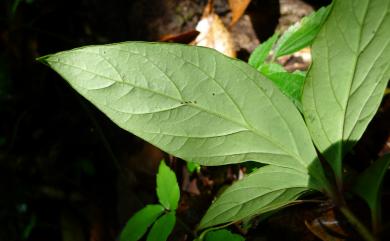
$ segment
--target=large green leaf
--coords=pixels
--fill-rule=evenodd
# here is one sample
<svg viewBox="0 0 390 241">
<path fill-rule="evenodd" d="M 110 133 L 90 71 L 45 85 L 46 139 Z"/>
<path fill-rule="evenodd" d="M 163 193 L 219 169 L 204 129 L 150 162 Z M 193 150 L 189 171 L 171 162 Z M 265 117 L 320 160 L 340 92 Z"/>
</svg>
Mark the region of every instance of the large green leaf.
<svg viewBox="0 0 390 241">
<path fill-rule="evenodd" d="M 163 213 L 164 209 L 161 205 L 147 205 L 142 209 L 135 214 L 129 219 L 120 236 L 120 241 L 136 241 L 140 239 L 146 232 L 149 226 Z"/>
<path fill-rule="evenodd" d="M 176 216 L 175 212 L 169 212 L 164 215 L 157 220 L 152 227 L 147 237 L 147 241 L 165 241 L 167 240 L 175 225 L 176 221 Z"/>
<path fill-rule="evenodd" d="M 277 43 L 275 50 L 275 56 L 278 57 L 289 54 L 291 54 L 301 49 L 310 45 L 313 41 L 317 35 L 321 28 L 321 27 L 329 13 L 330 7 L 331 6 L 324 7 L 304 18 L 299 22 L 291 26 L 282 36 Z"/>
<path fill-rule="evenodd" d="M 390 154 L 388 154 L 376 161 L 359 176 L 353 188 L 354 192 L 359 195 L 362 199 L 366 201 L 371 211 L 373 217 L 373 221 L 378 220 L 379 223 L 381 211 L 380 198 L 380 192 L 382 184 L 383 179 L 387 171 L 390 164 Z"/>
<path fill-rule="evenodd" d="M 49 65 L 61 75 L 81 94 L 93 103 L 118 125 L 171 154 L 204 165 L 219 165 L 242 162 L 250 160 L 287 167 L 306 173 L 310 166 L 312 176 L 322 180 L 322 171 L 307 129 L 301 116 L 289 99 L 282 94 L 274 84 L 244 62 L 226 57 L 214 50 L 207 48 L 173 44 L 135 42 L 127 42 L 118 44 L 86 47 L 58 53 L 39 59 Z"/>
<path fill-rule="evenodd" d="M 244 218 L 268 212 L 285 206 L 289 204 L 297 198 L 304 192 L 308 190 L 307 184 L 309 176 L 291 169 L 269 165 L 257 170 L 245 177 L 228 188 L 222 194 L 210 207 L 201 221 L 199 228 L 203 229 L 212 226 L 237 221 Z"/>
<path fill-rule="evenodd" d="M 381 100 L 390 75 L 390 1 L 386 0 L 338 0 L 333 3 L 333 8 L 326 22 L 317 37 L 312 48 L 313 63 L 306 79 L 302 100 L 305 118 L 313 139 L 320 152 L 324 152 L 325 157 L 329 161 L 337 176 L 340 180 L 342 173 L 342 157 L 352 146 L 359 139 L 377 110 Z"/>
<path fill-rule="evenodd" d="M 161 161 L 159 168 L 159 170 L 157 176 L 157 195 L 160 202 L 165 208 L 171 210 L 175 210 L 177 209 L 180 196 L 180 192 L 175 173 L 166 165 L 164 161 Z"/>
</svg>

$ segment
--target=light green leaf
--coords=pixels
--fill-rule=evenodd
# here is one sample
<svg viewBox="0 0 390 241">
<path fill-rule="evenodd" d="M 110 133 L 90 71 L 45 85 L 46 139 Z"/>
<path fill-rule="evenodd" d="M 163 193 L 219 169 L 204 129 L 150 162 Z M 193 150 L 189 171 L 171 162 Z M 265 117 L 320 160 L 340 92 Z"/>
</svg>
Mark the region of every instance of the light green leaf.
<svg viewBox="0 0 390 241">
<path fill-rule="evenodd" d="M 380 218 L 380 191 L 382 184 L 383 179 L 387 171 L 390 164 L 390 154 L 388 154 L 376 161 L 359 176 L 352 190 L 357 194 L 364 200 L 365 200 L 369 207 L 374 218 Z"/>
<path fill-rule="evenodd" d="M 379 107 L 385 88 L 390 77 L 390 0 L 364 0 L 360 1 L 348 0 L 338 0 L 333 3 L 333 8 L 327 20 L 313 44 L 312 49 L 313 63 L 306 79 L 302 99 L 305 118 L 313 139 L 320 152 L 323 152 L 326 158 L 330 163 L 335 172 L 338 179 L 342 177 L 342 157 L 362 135 L 367 126 Z"/>
<path fill-rule="evenodd" d="M 260 168 L 232 185 L 212 204 L 201 221 L 199 229 L 201 229 L 221 224 L 237 221 L 252 216 L 261 214 L 284 207 L 289 204 L 297 198 L 304 192 L 308 190 L 309 176 L 291 169 L 269 165 Z"/>
<path fill-rule="evenodd" d="M 176 219 L 175 212 L 169 212 L 164 215 L 157 220 L 152 227 L 147 237 L 147 241 L 165 241 L 167 240 L 175 225 Z"/>
<path fill-rule="evenodd" d="M 268 56 L 274 44 L 278 38 L 278 34 L 276 32 L 273 36 L 263 43 L 262 43 L 258 46 L 256 48 L 251 54 L 248 61 L 249 65 L 250 65 L 257 69 L 264 63 Z"/>
<path fill-rule="evenodd" d="M 196 171 L 196 172 L 200 172 L 201 168 L 201 166 L 197 163 L 191 162 L 187 162 L 186 165 L 188 172 L 192 174 L 192 173 Z"/>
<path fill-rule="evenodd" d="M 180 192 L 175 173 L 166 165 L 164 161 L 161 161 L 159 168 L 159 170 L 157 176 L 157 194 L 159 201 L 166 209 L 171 210 L 176 210 L 178 206 L 180 196 Z"/>
<path fill-rule="evenodd" d="M 281 37 L 276 45 L 275 52 L 275 56 L 278 57 L 285 55 L 291 54 L 305 47 L 310 46 L 320 30 L 322 25 L 326 19 L 328 15 L 331 8 L 329 5 L 328 7 L 324 7 L 304 18 L 299 22 L 291 26 Z"/>
<path fill-rule="evenodd" d="M 196 162 L 202 165 L 220 165 L 243 162 L 249 160 L 292 168 L 304 173 L 310 168 L 311 174 L 318 179 L 323 179 L 323 173 L 307 129 L 301 116 L 289 99 L 282 94 L 274 84 L 249 65 L 239 60 L 229 58 L 212 49 L 176 44 L 136 42 L 126 42 L 118 44 L 84 47 L 47 56 L 39 59 L 49 65 L 68 81 L 76 90 L 100 109 L 118 125 L 169 153 L 188 161 Z M 325 187 L 323 183 L 318 188 Z"/>
<path fill-rule="evenodd" d="M 302 107 L 301 99 L 305 78 L 305 73 L 297 71 L 293 73 L 286 72 L 283 67 L 277 64 L 265 64 L 260 67 L 260 72 L 264 75 L 269 79 L 273 81 L 286 96 L 290 98 L 300 111 Z"/>
<path fill-rule="evenodd" d="M 236 234 L 233 233 L 228 230 L 224 229 L 220 229 L 222 230 L 211 231 L 207 233 L 204 239 L 204 241 L 245 241 L 245 238 L 240 235 Z"/>
<path fill-rule="evenodd" d="M 129 219 L 120 236 L 120 241 L 136 241 L 140 239 L 146 232 L 149 226 L 163 213 L 164 209 L 161 205 L 148 205 L 136 213 Z"/>
</svg>

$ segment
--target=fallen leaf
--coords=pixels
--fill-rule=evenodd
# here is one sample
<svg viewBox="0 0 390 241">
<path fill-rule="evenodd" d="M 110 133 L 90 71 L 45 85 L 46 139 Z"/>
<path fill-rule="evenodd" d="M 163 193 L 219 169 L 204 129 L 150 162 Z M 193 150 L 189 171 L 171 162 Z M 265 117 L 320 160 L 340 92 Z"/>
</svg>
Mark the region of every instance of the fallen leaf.
<svg viewBox="0 0 390 241">
<path fill-rule="evenodd" d="M 193 45 L 206 47 L 213 48 L 222 53 L 230 57 L 236 57 L 236 53 L 234 49 L 234 42 L 232 37 L 228 29 L 227 29 L 218 15 L 214 13 L 212 1 L 209 1 L 204 10 L 203 16 L 196 26 L 196 30 L 199 31 L 199 34 L 195 40 L 191 44 Z"/>
<path fill-rule="evenodd" d="M 252 0 L 230 0 L 228 1 L 232 14 L 232 19 L 230 25 L 231 26 L 235 25 L 235 24 L 241 17 L 244 13 L 246 9 L 251 1 Z"/>
<path fill-rule="evenodd" d="M 198 36 L 199 32 L 196 30 L 191 30 L 189 31 L 177 34 L 173 34 L 163 35 L 160 39 L 159 41 L 164 42 L 170 42 L 187 44 L 191 42 Z"/>
<path fill-rule="evenodd" d="M 305 224 L 308 229 L 315 235 L 320 239 L 324 241 L 343 241 L 348 239 L 348 235 L 346 231 L 341 227 L 340 223 L 337 219 L 333 208 L 329 208 L 318 217 L 310 221 L 305 220 Z"/>
</svg>

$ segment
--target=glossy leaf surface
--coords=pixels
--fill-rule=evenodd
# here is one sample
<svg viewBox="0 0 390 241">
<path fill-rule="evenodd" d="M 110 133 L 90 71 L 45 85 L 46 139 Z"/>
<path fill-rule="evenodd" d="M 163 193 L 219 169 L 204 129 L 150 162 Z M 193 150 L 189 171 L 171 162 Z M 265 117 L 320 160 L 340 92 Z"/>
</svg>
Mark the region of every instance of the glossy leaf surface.
<svg viewBox="0 0 390 241">
<path fill-rule="evenodd" d="M 348 0 L 338 0 L 333 3 L 332 11 L 313 44 L 312 49 L 313 63 L 306 79 L 302 98 L 305 118 L 313 139 L 320 152 L 324 153 L 325 157 L 330 163 L 339 179 L 342 175 L 342 157 L 362 135 L 368 124 L 377 111 L 390 75 L 390 0 L 364 0 L 360 1 Z"/>
<path fill-rule="evenodd" d="M 216 201 L 212 204 L 200 223 L 200 228 L 205 228 L 221 224 L 237 221 L 241 219 L 268 212 L 288 205 L 304 192 L 308 190 L 307 184 L 309 181 L 309 176 L 291 169 L 269 165 L 258 169 L 249 175 L 238 181 L 226 189 Z"/>
<path fill-rule="evenodd" d="M 171 210 L 176 210 L 178 206 L 180 196 L 180 192 L 175 173 L 166 165 L 164 161 L 161 161 L 159 168 L 159 170 L 157 176 L 157 194 L 159 201 L 166 209 Z"/>
<path fill-rule="evenodd" d="M 176 219 L 175 212 L 169 212 L 164 215 L 157 220 L 152 227 L 148 235 L 146 240 L 149 241 L 165 241 L 167 240 L 175 225 Z"/>
<path fill-rule="evenodd" d="M 136 241 L 140 239 L 146 232 L 149 226 L 163 213 L 164 209 L 161 205 L 148 205 L 136 213 L 129 219 L 120 236 L 120 241 Z"/>
</svg>

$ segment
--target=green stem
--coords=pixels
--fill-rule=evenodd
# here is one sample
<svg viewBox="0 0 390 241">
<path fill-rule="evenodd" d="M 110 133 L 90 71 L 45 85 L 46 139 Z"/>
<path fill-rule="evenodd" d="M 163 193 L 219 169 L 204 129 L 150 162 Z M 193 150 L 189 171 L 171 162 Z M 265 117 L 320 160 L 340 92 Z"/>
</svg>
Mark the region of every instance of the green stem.
<svg viewBox="0 0 390 241">
<path fill-rule="evenodd" d="M 347 219 L 349 222 L 362 237 L 364 240 L 369 241 L 378 241 L 366 227 L 364 224 L 359 221 L 359 220 L 351 211 L 346 205 L 343 205 L 339 207 L 341 209 L 340 210 Z"/>
</svg>

